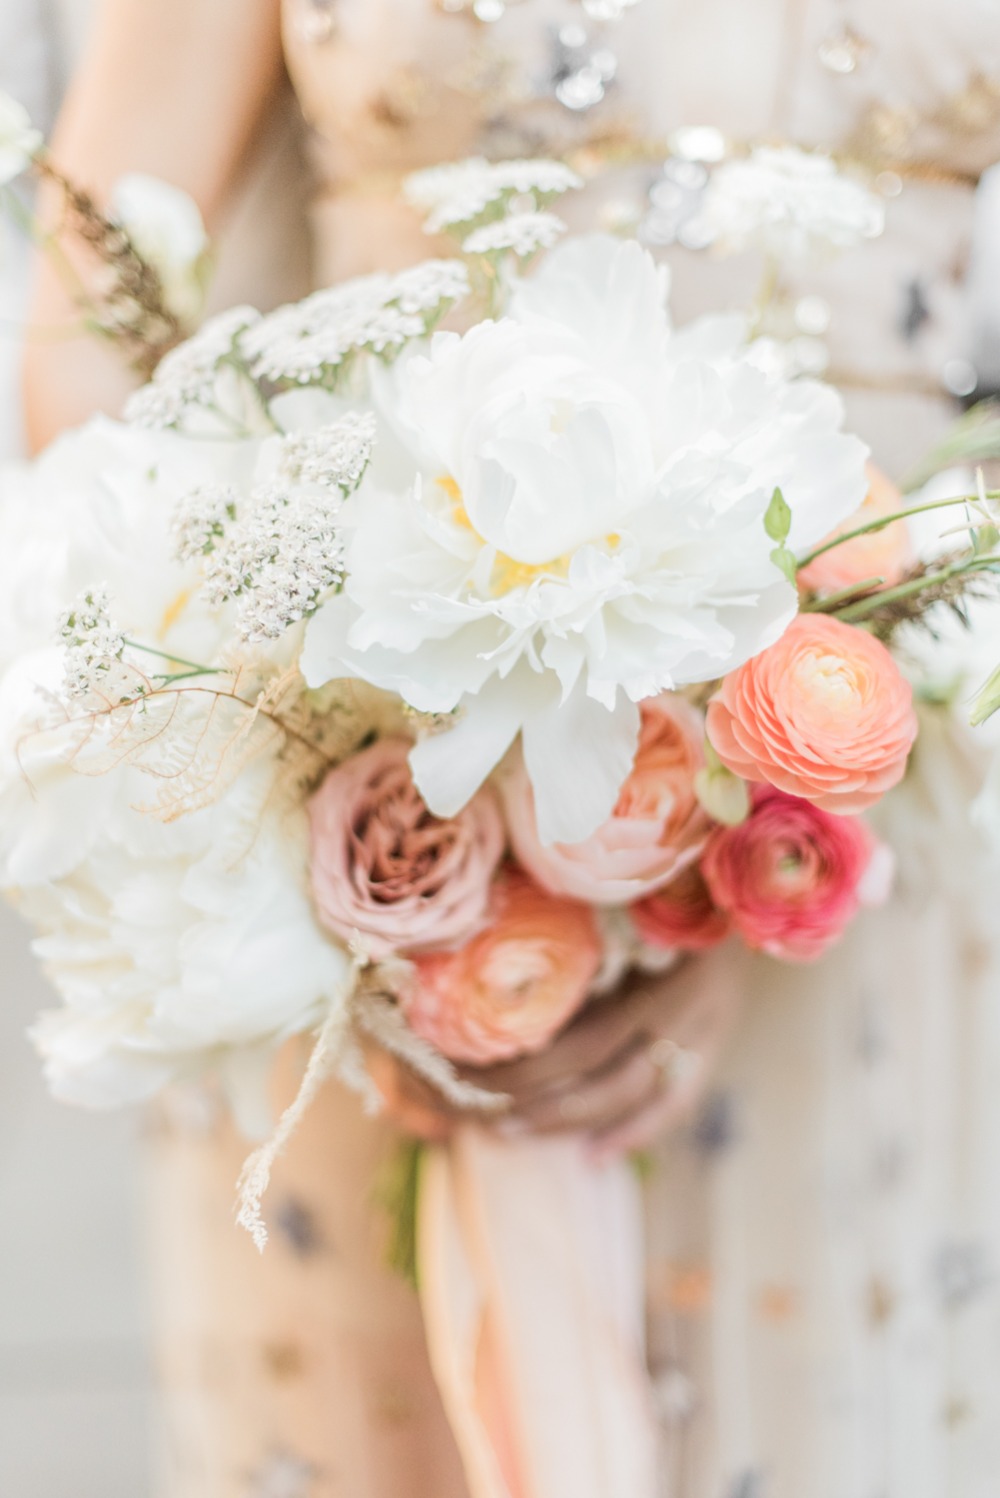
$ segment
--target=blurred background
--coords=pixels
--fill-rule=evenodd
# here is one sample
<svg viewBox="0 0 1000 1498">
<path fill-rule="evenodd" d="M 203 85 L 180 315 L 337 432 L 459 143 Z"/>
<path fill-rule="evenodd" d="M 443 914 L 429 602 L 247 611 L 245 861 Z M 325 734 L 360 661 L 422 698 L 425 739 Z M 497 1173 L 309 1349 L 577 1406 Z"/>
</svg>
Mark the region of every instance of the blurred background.
<svg viewBox="0 0 1000 1498">
<path fill-rule="evenodd" d="M 56 1106 L 47 1093 L 26 1032 L 32 1018 L 52 1000 L 29 952 L 27 935 L 15 913 L 0 908 L 0 1493 L 5 1498 L 145 1498 L 149 1491 L 148 1464 L 150 1389 L 145 1298 L 141 1277 L 140 1118 L 135 1112 L 103 1116 Z M 87 20 L 87 0 L 0 0 L 0 86 L 18 94 L 46 128 L 52 118 Z M 17 442 L 16 353 L 26 247 L 0 226 L 0 452 L 8 453 Z"/>
</svg>

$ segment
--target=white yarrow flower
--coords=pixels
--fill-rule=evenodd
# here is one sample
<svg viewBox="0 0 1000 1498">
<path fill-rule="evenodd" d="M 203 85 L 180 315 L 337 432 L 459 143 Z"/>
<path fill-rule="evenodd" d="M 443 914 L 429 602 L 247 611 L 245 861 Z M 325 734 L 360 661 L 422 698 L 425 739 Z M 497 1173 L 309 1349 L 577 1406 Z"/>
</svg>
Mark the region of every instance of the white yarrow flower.
<svg viewBox="0 0 1000 1498">
<path fill-rule="evenodd" d="M 44 142 L 41 133 L 33 127 L 28 112 L 21 103 L 5 92 L 0 91 L 0 187 L 13 180 L 29 167 L 31 159 Z"/>
<path fill-rule="evenodd" d="M 812 255 L 850 248 L 883 232 L 885 212 L 883 200 L 866 186 L 841 172 L 832 158 L 820 152 L 806 152 L 794 147 L 756 147 L 747 158 L 730 160 L 714 170 L 698 216 L 718 246 L 734 253 L 756 245 L 783 260 L 800 260 Z"/>
<path fill-rule="evenodd" d="M 111 616 L 107 587 L 100 585 L 85 590 L 60 620 L 59 632 L 65 648 L 65 693 L 71 699 L 114 703 L 126 700 L 134 694 L 137 676 L 122 663 L 126 640 Z"/>
<path fill-rule="evenodd" d="M 514 213 L 476 229 L 463 243 L 463 252 L 472 255 L 492 255 L 509 251 L 520 258 L 528 258 L 540 250 L 552 248 L 566 230 L 566 224 L 551 212 L 534 212 Z"/>
<path fill-rule="evenodd" d="M 277 309 L 246 332 L 239 344 L 255 378 L 277 383 L 332 384 L 353 354 L 367 352 L 380 356 L 394 354 L 411 340 L 422 338 L 448 307 L 468 292 L 468 273 L 459 262 L 438 260 L 425 262 L 395 275 L 372 274 L 318 292 L 300 302 Z"/>
<path fill-rule="evenodd" d="M 427 214 L 424 227 L 431 234 L 475 221 L 490 209 L 517 196 L 530 195 L 543 200 L 583 186 L 582 179 L 562 163 L 542 158 L 493 162 L 477 156 L 461 162 L 433 167 L 410 175 L 404 183 L 404 194 L 412 205 Z"/>
<path fill-rule="evenodd" d="M 216 396 L 219 377 L 223 366 L 237 354 L 238 338 L 261 318 L 253 307 L 239 306 L 210 319 L 189 339 L 167 353 L 158 366 L 150 382 L 132 395 L 126 404 L 125 417 L 132 425 L 154 430 L 176 428 L 193 411 L 212 407 Z"/>
</svg>

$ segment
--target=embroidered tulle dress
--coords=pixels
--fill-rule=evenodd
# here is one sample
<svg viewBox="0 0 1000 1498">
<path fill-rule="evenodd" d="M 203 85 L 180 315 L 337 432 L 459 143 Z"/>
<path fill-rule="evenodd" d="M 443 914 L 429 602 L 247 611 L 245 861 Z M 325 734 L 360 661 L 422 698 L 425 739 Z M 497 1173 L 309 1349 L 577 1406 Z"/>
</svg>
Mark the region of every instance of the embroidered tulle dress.
<svg viewBox="0 0 1000 1498">
<path fill-rule="evenodd" d="M 974 754 L 941 723 L 926 730 L 922 761 L 886 813 L 900 860 L 899 890 L 889 909 L 863 918 L 835 954 L 807 969 L 747 960 L 748 1003 L 727 1060 L 695 1125 L 660 1148 L 648 1181 L 649 1351 L 662 1429 L 663 1493 L 685 1498 L 993 1498 L 1000 1459 L 1000 979 L 991 959 L 987 859 L 963 808 L 981 773 Z M 672 267 L 675 318 L 750 299 L 761 268 L 752 257 L 721 262 L 704 243 L 697 211 L 708 163 L 729 138 L 790 140 L 848 152 L 870 165 L 888 202 L 887 232 L 863 250 L 803 272 L 786 296 L 799 358 L 844 386 L 849 418 L 884 469 L 900 477 L 945 429 L 974 378 L 975 336 L 963 292 L 977 176 L 1000 152 L 1000 6 L 993 0 L 866 0 L 864 7 L 827 0 L 517 0 L 285 0 L 288 63 L 309 128 L 317 185 L 313 207 L 317 281 L 412 261 L 427 245 L 395 191 L 407 170 L 462 155 L 569 154 L 591 182 L 577 212 L 581 220 L 635 226 Z M 174 1498 L 462 1498 L 465 1483 L 429 1371 L 415 1297 L 381 1265 L 385 1225 L 374 1197 L 392 1134 L 333 1086 L 314 1108 L 277 1173 L 269 1205 L 275 1239 L 263 1260 L 229 1227 L 232 1184 L 245 1146 L 214 1114 L 175 1104 L 159 1125 L 156 1203 L 168 1409 L 167 1492 Z"/>
</svg>

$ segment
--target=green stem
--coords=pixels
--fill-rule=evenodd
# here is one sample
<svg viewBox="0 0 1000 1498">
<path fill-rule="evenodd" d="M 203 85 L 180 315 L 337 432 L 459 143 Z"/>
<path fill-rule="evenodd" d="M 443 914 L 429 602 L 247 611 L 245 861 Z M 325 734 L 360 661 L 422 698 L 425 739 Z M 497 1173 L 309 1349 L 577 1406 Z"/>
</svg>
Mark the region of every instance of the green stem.
<svg viewBox="0 0 1000 1498">
<path fill-rule="evenodd" d="M 892 513 L 845 532 L 826 541 L 797 562 L 797 567 L 800 571 L 829 551 L 865 535 L 875 533 L 898 521 L 903 521 L 917 514 L 950 507 L 980 503 L 982 496 L 975 494 L 929 502 Z M 984 497 L 989 499 L 1000 499 L 1000 490 L 989 490 Z"/>
<path fill-rule="evenodd" d="M 189 668 L 189 675 L 210 675 L 228 673 L 228 668 L 210 668 L 201 663 L 190 661 L 171 652 L 161 650 L 126 638 L 123 643 L 130 648 L 152 655 L 166 661 Z"/>
<path fill-rule="evenodd" d="M 800 612 L 808 612 L 827 613 L 835 611 L 840 605 L 848 603 L 862 594 L 866 594 L 883 585 L 885 580 L 881 577 L 874 576 L 844 588 L 830 595 L 815 599 L 803 605 Z"/>
<path fill-rule="evenodd" d="M 856 622 L 864 619 L 885 605 L 916 594 L 964 574 L 977 571 L 996 570 L 1000 565 L 1000 554 L 987 557 L 973 558 L 952 564 L 936 573 L 927 574 L 870 596 L 836 612 L 836 617 L 844 622 Z"/>
</svg>

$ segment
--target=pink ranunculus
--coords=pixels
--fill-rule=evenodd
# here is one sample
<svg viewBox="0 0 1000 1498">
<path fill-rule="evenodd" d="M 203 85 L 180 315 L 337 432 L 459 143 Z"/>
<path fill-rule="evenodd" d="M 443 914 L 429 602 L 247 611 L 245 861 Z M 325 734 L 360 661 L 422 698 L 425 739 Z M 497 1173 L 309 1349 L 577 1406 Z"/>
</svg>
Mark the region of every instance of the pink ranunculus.
<svg viewBox="0 0 1000 1498">
<path fill-rule="evenodd" d="M 696 859 L 711 827 L 695 796 L 695 779 L 703 764 L 704 723 L 699 713 L 680 696 L 667 694 L 642 702 L 640 738 L 633 767 L 623 786 L 613 814 L 588 840 L 575 845 L 543 845 L 537 830 L 531 786 L 522 761 L 515 762 L 501 784 L 512 847 L 518 859 L 540 885 L 548 891 L 600 905 L 626 904 L 665 884 Z"/>
<path fill-rule="evenodd" d="M 399 997 L 412 1030 L 452 1060 L 483 1065 L 542 1050 L 585 1001 L 602 962 L 602 944 L 594 913 L 584 905 L 550 895 L 536 886 L 520 869 L 508 868 L 495 885 L 493 910 L 489 926 L 458 951 L 415 957 L 413 978 Z"/>
<path fill-rule="evenodd" d="M 913 551 L 906 522 L 900 519 L 884 527 L 843 543 L 824 553 L 799 573 L 799 584 L 822 594 L 831 594 L 878 577 L 886 585 L 893 585 L 902 578 L 913 561 Z M 900 490 L 874 464 L 867 464 L 869 487 L 864 504 L 829 539 L 901 511 L 905 507 Z"/>
<path fill-rule="evenodd" d="M 768 786 L 755 791 L 752 815 L 739 827 L 719 829 L 710 840 L 701 867 L 715 904 L 729 915 L 733 927 L 751 947 L 784 959 L 813 960 L 838 938 L 861 905 L 879 904 L 888 894 L 892 870 L 891 855 L 859 818 L 831 815 L 812 804 Z"/>
<path fill-rule="evenodd" d="M 902 778 L 918 727 L 912 701 L 912 690 L 886 647 L 866 631 L 820 613 L 799 614 L 778 641 L 727 677 L 707 710 L 708 738 L 726 767 L 751 782 L 765 782 L 840 815 L 866 810 Z"/>
<path fill-rule="evenodd" d="M 373 956 L 432 950 L 462 943 L 481 927 L 488 915 L 492 881 L 504 852 L 505 838 L 498 801 L 490 788 L 480 790 L 454 819 L 442 820 L 429 813 L 413 782 L 407 758 L 412 745 L 400 738 L 379 740 L 330 771 L 310 803 L 312 889 L 320 921 L 343 940 L 360 937 Z"/>
<path fill-rule="evenodd" d="M 699 865 L 692 865 L 664 887 L 631 906 L 629 913 L 637 933 L 644 942 L 653 947 L 690 952 L 707 950 L 724 940 L 730 929 L 729 915 L 717 908 Z"/>
</svg>

